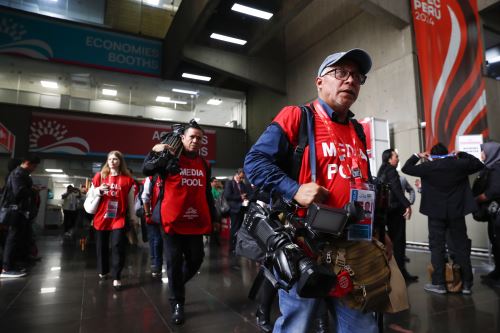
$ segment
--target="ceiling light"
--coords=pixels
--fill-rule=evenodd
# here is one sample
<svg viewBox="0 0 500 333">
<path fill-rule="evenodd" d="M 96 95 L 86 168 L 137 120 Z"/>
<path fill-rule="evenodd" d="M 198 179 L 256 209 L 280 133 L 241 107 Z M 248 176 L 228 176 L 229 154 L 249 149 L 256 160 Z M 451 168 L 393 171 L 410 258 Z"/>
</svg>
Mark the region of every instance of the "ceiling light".
<svg viewBox="0 0 500 333">
<path fill-rule="evenodd" d="M 185 101 L 175 100 L 171 100 L 170 97 L 161 96 L 157 96 L 156 101 L 157 102 L 165 103 L 178 104 L 184 105 L 188 103 Z"/>
<path fill-rule="evenodd" d="M 143 0 L 143 4 L 144 3 L 151 6 L 158 6 L 160 1 L 158 0 Z"/>
<path fill-rule="evenodd" d="M 174 100 L 170 100 L 166 103 L 177 104 L 186 105 L 187 103 L 186 101 Z"/>
<path fill-rule="evenodd" d="M 232 10 L 252 16 L 260 18 L 267 20 L 269 20 L 273 15 L 272 13 L 260 10 L 250 7 L 236 3 L 232 6 Z"/>
<path fill-rule="evenodd" d="M 220 98 L 212 98 L 207 101 L 207 104 L 212 105 L 218 106 L 219 105 L 223 102 L 222 101 Z"/>
<path fill-rule="evenodd" d="M 168 97 L 161 96 L 157 96 L 156 98 L 156 102 L 162 102 L 164 103 L 170 101 L 170 98 Z"/>
<path fill-rule="evenodd" d="M 65 174 L 50 174 L 49 176 L 53 177 L 54 178 L 64 178 L 69 176 Z"/>
<path fill-rule="evenodd" d="M 219 40 L 223 41 L 240 45 L 244 45 L 248 42 L 245 40 L 244 40 L 228 36 L 216 33 L 212 33 L 210 36 L 210 38 Z"/>
<path fill-rule="evenodd" d="M 197 122 L 201 121 L 200 120 L 200 118 L 196 117 L 193 119 Z"/>
<path fill-rule="evenodd" d="M 48 88 L 57 89 L 58 87 L 58 83 L 53 81 L 48 81 L 42 80 L 40 81 L 42 86 L 46 88 Z"/>
<path fill-rule="evenodd" d="M 186 94 L 193 95 L 197 95 L 197 91 L 186 90 L 174 88 L 171 90 L 174 92 Z"/>
<path fill-rule="evenodd" d="M 102 89 L 102 94 L 105 95 L 112 96 L 116 96 L 117 94 L 117 90 L 111 89 Z"/>
<path fill-rule="evenodd" d="M 195 79 L 193 80 L 207 81 L 207 82 L 211 80 L 211 77 L 187 73 L 183 73 L 182 76 L 184 78 Z"/>
<path fill-rule="evenodd" d="M 53 173 L 61 173 L 64 171 L 61 169 L 52 169 L 48 168 L 50 169 L 45 169 L 46 172 Z"/>
</svg>

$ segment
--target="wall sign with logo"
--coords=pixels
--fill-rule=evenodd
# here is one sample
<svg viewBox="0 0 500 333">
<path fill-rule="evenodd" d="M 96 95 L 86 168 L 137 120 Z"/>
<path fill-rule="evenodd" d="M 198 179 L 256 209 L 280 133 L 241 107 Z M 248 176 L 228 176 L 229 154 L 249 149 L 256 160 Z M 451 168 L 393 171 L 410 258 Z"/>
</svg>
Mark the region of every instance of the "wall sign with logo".
<svg viewBox="0 0 500 333">
<path fill-rule="evenodd" d="M 0 153 L 13 153 L 15 144 L 15 136 L 8 130 L 6 126 L 1 123 L 0 124 Z"/>
<path fill-rule="evenodd" d="M 33 112 L 29 133 L 29 151 L 39 153 L 51 153 L 94 156 L 98 155 L 102 156 L 113 150 L 118 150 L 128 157 L 137 158 L 144 158 L 154 145 L 158 143 L 162 135 L 172 130 L 170 125 L 159 125 L 148 123 L 141 123 L 136 121 L 118 120 L 67 115 L 59 115 L 37 112 Z M 216 130 L 205 130 L 205 134 L 200 152 L 201 156 L 210 161 L 215 161 Z"/>
<path fill-rule="evenodd" d="M 487 124 L 485 83 L 482 76 L 483 48 L 480 33 L 481 28 L 477 5 L 477 0 L 411 0 L 412 11 L 418 59 L 419 63 L 426 128 L 426 144 L 427 150 L 436 143 L 441 142 L 448 146 L 449 150 L 455 150 L 455 138 L 465 134 L 482 134 L 486 137 L 488 133 Z"/>
<path fill-rule="evenodd" d="M 30 15 L 1 11 L 0 27 L 0 53 L 18 55 L 55 62 L 67 63 L 129 73 L 160 77 L 161 49 L 162 45 L 160 41 L 142 38 L 69 23 L 65 23 Z"/>
</svg>

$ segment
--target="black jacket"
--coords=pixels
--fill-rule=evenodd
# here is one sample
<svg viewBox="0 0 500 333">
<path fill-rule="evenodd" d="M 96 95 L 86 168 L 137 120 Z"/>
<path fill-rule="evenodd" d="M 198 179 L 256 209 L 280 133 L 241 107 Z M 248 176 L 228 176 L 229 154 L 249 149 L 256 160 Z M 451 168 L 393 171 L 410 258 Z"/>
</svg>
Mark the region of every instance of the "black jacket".
<svg viewBox="0 0 500 333">
<path fill-rule="evenodd" d="M 30 213 L 31 216 L 36 209 L 35 197 L 35 193 L 33 189 L 33 183 L 29 173 L 27 170 L 19 166 L 11 172 L 8 177 L 7 182 L 10 182 L 6 188 L 8 190 L 6 200 L 6 204 L 12 205 L 13 204 L 18 206 L 18 210 L 25 213 Z"/>
<path fill-rule="evenodd" d="M 480 160 L 473 156 L 464 152 L 460 152 L 456 157 L 450 157 L 422 163 L 418 165 L 419 159 L 416 155 L 412 155 L 405 164 L 402 169 L 404 173 L 421 178 L 422 186 L 422 193 L 420 212 L 430 218 L 441 219 L 452 219 L 462 217 L 477 210 L 477 206 L 474 199 L 469 182 L 468 176 L 479 171 L 484 168 L 484 164 Z"/>
<path fill-rule="evenodd" d="M 411 204 L 405 195 L 401 183 L 399 175 L 395 167 L 389 164 L 382 164 L 378 172 L 377 177 L 381 179 L 385 183 L 389 183 L 391 193 L 389 206 L 391 210 L 401 209 L 405 209 L 411 206 Z"/>
<path fill-rule="evenodd" d="M 251 193 L 250 193 L 248 188 L 244 182 L 240 182 L 240 186 L 241 192 L 239 192 L 237 186 L 236 182 L 234 178 L 226 182 L 223 194 L 227 201 L 230 207 L 230 213 L 238 213 L 241 209 L 243 201 L 240 195 L 246 193 L 249 197 Z"/>
</svg>

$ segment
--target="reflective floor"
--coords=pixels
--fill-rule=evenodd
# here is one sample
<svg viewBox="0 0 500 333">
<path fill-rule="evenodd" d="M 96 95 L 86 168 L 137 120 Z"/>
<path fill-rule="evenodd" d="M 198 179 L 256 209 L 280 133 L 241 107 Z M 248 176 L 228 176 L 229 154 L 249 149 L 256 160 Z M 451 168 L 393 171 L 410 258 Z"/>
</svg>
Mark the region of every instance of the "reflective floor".
<svg viewBox="0 0 500 333">
<path fill-rule="evenodd" d="M 0 332 L 76 332 L 80 333 L 177 332 L 233 332 L 237 333 L 258 332 L 253 315 L 255 304 L 246 297 L 257 270 L 255 265 L 242 259 L 237 270 L 226 257 L 227 248 L 207 245 L 205 261 L 198 275 L 187 285 L 186 322 L 182 327 L 171 324 L 167 293 L 168 285 L 150 275 L 147 248 L 129 248 L 123 280 L 125 287 L 120 293 L 113 290 L 111 280 L 100 281 L 96 273 L 94 249 L 92 245 L 82 252 L 77 241 L 62 241 L 61 237 L 52 234 L 39 237 L 38 243 L 43 259 L 29 269 L 29 277 L 17 279 L 0 279 Z M 427 279 L 425 268 L 429 259 L 429 253 L 408 251 L 411 261 L 408 265 L 409 272 L 420 275 L 420 282 L 409 285 L 411 309 L 408 313 L 395 317 L 387 318 L 414 332 L 465 332 L 500 333 L 500 288 L 493 288 L 480 283 L 479 275 L 488 268 L 486 260 L 474 259 L 475 283 L 472 296 L 452 295 L 436 295 L 425 292 L 423 286 Z M 272 317 L 278 316 L 277 306 Z M 394 331 L 386 327 L 385 332 Z"/>
</svg>

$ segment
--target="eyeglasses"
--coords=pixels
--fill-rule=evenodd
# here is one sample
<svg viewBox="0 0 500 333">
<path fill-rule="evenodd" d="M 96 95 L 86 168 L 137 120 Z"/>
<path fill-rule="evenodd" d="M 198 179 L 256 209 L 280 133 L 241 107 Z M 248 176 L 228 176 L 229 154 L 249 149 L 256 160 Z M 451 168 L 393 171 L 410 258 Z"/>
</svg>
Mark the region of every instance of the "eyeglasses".
<svg viewBox="0 0 500 333">
<path fill-rule="evenodd" d="M 358 84 L 363 85 L 365 83 L 367 76 L 363 74 L 355 72 L 348 71 L 342 68 L 335 68 L 330 71 L 324 74 L 323 76 L 328 75 L 333 75 L 336 79 L 341 80 L 347 80 L 349 76 L 351 76 L 355 82 L 360 83 Z"/>
</svg>

